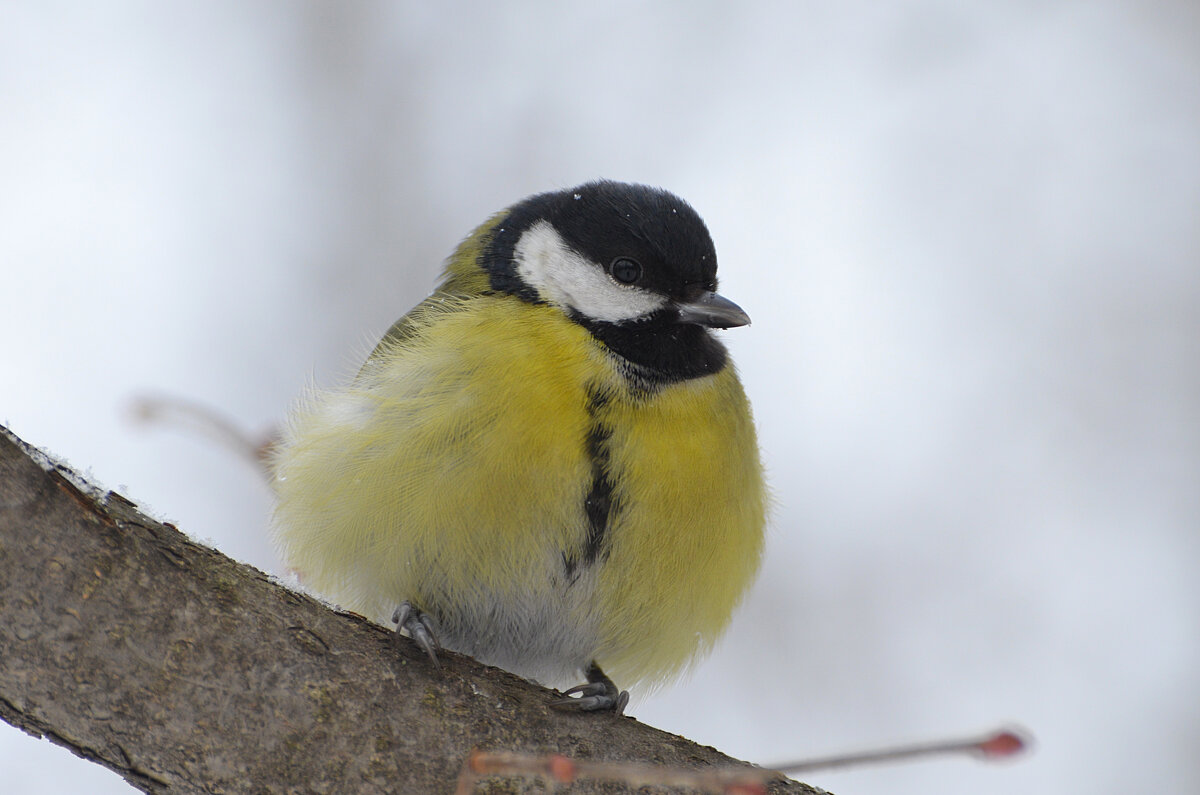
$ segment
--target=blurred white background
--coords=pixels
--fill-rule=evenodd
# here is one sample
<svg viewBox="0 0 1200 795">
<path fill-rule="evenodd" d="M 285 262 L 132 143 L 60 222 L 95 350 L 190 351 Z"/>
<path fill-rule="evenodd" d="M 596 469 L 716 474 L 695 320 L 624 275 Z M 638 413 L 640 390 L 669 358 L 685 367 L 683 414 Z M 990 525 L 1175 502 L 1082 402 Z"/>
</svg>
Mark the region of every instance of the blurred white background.
<svg viewBox="0 0 1200 795">
<path fill-rule="evenodd" d="M 221 406 L 249 428 L 269 428 L 309 378 L 333 384 L 388 326 L 431 288 L 442 257 L 487 214 L 527 194 L 604 176 L 661 185 L 686 197 L 708 221 L 721 256 L 722 291 L 749 310 L 755 325 L 725 334 L 754 402 L 778 506 L 763 574 L 720 649 L 685 682 L 633 704 L 637 718 L 760 763 L 1020 722 L 1038 736 L 1035 753 L 999 767 L 954 760 L 806 776 L 838 794 L 1200 792 L 1200 134 L 1200 6 L 1190 0 L 796 2 L 524 3 L 145 2 L 3 4 L 0 8 L 0 421 L 232 556 L 273 572 L 278 566 L 263 535 L 270 497 L 252 469 L 201 439 L 132 425 L 126 407 L 138 393 L 170 393 Z M 131 792 L 117 776 L 0 726 L 4 791 L 33 794 Z"/>
</svg>

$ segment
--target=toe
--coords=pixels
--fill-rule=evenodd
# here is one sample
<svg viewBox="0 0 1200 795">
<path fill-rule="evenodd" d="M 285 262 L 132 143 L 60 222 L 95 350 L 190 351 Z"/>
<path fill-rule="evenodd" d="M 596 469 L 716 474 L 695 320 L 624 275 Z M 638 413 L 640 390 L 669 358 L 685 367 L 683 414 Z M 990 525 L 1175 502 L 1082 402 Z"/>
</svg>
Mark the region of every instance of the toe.
<svg viewBox="0 0 1200 795">
<path fill-rule="evenodd" d="M 391 619 L 396 623 L 396 632 L 406 631 L 415 643 L 427 654 L 434 665 L 440 668 L 440 662 L 436 653 L 440 646 L 433 631 L 433 625 L 429 617 L 423 613 L 408 601 L 404 601 L 396 608 Z"/>
</svg>

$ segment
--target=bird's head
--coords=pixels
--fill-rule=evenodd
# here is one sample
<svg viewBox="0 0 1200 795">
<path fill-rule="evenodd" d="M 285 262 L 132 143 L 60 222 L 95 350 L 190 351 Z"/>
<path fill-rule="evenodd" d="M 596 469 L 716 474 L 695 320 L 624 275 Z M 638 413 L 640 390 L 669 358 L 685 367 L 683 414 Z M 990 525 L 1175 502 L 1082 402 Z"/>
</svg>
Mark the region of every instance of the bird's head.
<svg viewBox="0 0 1200 795">
<path fill-rule="evenodd" d="M 608 348 L 661 381 L 675 381 L 710 374 L 725 366 L 725 350 L 707 330 L 748 325 L 750 318 L 740 307 L 717 293 L 717 259 L 711 236 L 701 218 L 685 201 L 668 192 L 646 186 L 600 180 L 571 189 L 531 196 L 502 213 L 481 253 L 481 266 L 487 271 L 492 289 L 513 294 L 527 301 L 551 305 L 587 329 Z"/>
</svg>

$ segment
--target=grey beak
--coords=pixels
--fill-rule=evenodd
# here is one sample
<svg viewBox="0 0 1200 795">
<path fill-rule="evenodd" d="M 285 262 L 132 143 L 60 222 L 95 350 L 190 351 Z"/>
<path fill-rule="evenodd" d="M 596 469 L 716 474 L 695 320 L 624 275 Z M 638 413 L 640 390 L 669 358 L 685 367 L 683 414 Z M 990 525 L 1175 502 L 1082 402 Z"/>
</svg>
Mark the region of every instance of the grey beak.
<svg viewBox="0 0 1200 795">
<path fill-rule="evenodd" d="M 713 328 L 731 328 L 750 324 L 750 318 L 746 312 L 733 302 L 714 292 L 707 292 L 693 302 L 675 304 L 681 323 L 691 323 Z"/>
</svg>

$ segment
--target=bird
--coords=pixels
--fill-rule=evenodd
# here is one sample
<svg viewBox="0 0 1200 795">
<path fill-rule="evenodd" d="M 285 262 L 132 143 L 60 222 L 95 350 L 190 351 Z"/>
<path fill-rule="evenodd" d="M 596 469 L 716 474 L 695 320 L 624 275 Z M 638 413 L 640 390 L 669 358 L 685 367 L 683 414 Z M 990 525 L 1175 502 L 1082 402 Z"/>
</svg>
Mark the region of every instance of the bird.
<svg viewBox="0 0 1200 795">
<path fill-rule="evenodd" d="M 532 195 L 491 216 L 456 247 L 434 292 L 392 325 L 348 384 L 307 393 L 293 408 L 272 453 L 274 536 L 281 556 L 305 587 L 344 607 L 411 636 L 436 663 L 438 649 L 454 650 L 548 686 L 583 681 L 550 704 L 567 710 L 623 712 L 630 696 L 614 680 L 653 689 L 680 675 L 715 645 L 760 568 L 769 500 L 751 408 L 728 352 L 713 331 L 748 325 L 748 313 L 717 292 L 716 249 L 704 221 L 686 201 L 665 190 L 640 184 L 600 180 Z"/>
</svg>

